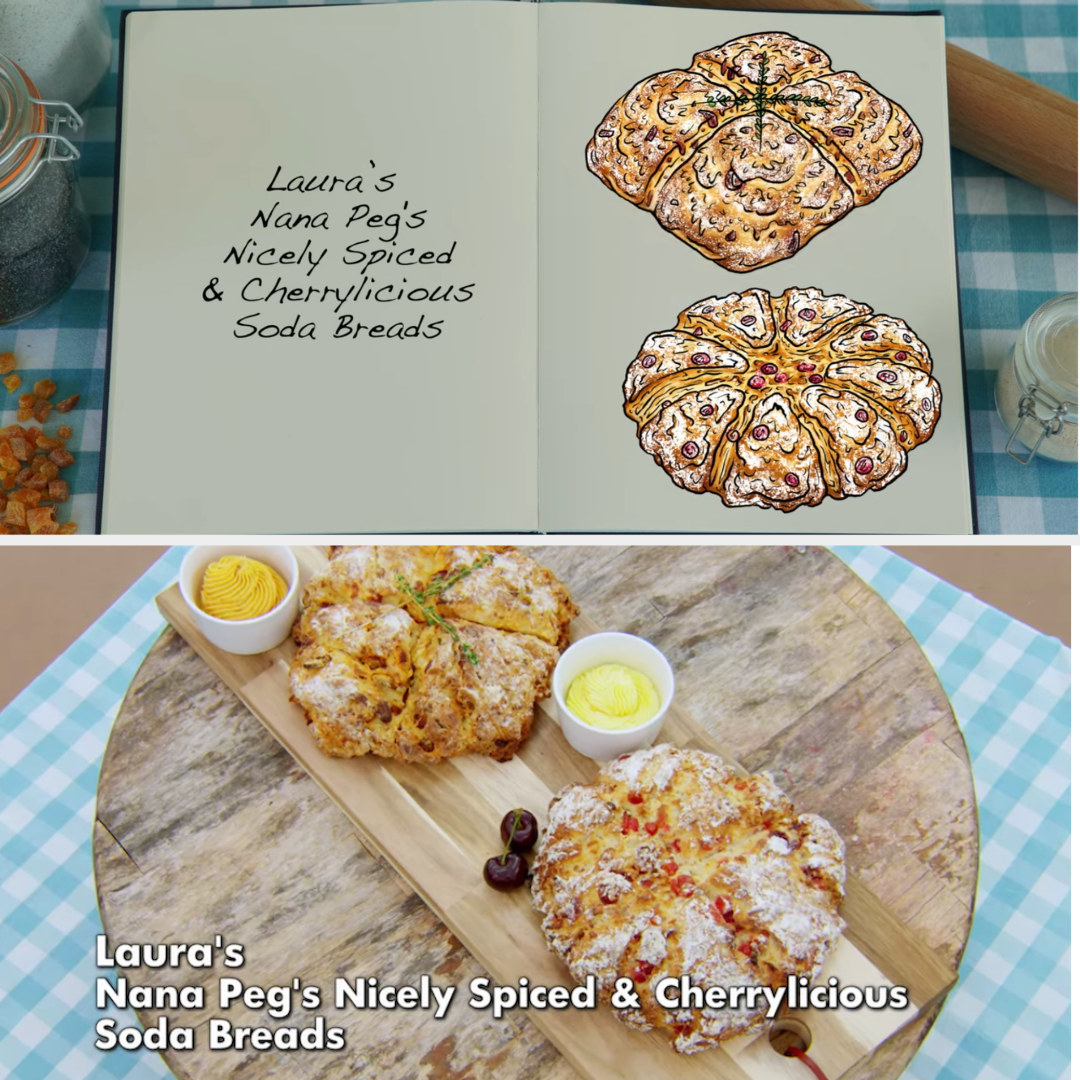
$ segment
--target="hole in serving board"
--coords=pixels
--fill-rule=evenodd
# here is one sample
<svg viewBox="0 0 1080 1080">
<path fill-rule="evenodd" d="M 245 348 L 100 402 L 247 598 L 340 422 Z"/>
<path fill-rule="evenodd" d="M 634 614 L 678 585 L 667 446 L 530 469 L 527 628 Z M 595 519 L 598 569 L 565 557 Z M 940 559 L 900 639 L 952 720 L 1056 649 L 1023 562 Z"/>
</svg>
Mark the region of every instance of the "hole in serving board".
<svg viewBox="0 0 1080 1080">
<path fill-rule="evenodd" d="M 792 1048 L 803 1052 L 808 1051 L 812 1043 L 812 1035 L 807 1025 L 799 1020 L 790 1017 L 776 1020 L 769 1028 L 768 1035 L 769 1042 L 774 1051 L 783 1056 L 790 1056 L 789 1052 Z"/>
</svg>

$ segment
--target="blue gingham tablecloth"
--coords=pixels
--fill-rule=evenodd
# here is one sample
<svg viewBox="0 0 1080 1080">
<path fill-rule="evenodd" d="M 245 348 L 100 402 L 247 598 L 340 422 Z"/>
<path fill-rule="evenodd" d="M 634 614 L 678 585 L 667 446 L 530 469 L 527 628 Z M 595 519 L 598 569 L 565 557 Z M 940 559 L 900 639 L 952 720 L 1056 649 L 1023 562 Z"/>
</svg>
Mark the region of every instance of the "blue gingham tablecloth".
<svg viewBox="0 0 1080 1080">
<path fill-rule="evenodd" d="M 1008 434 L 995 411 L 993 392 L 995 371 L 1008 354 L 1020 324 L 1042 303 L 1056 294 L 1077 291 L 1077 207 L 957 151 L 953 152 L 953 172 L 963 329 L 970 402 L 978 517 L 982 533 L 1077 533 L 1077 467 L 1038 459 L 1025 468 L 1002 453 Z M 72 469 L 73 514 L 83 532 L 93 531 L 100 455 L 114 166 L 116 56 L 111 72 L 88 115 L 81 170 L 93 221 L 92 254 L 67 295 L 22 325 L 0 329 L 0 353 L 12 348 L 29 367 L 23 372 L 26 385 L 49 374 L 67 393 L 82 392 L 82 402 L 74 414 L 77 463 Z M 1077 95 L 1077 8 L 1075 0 L 988 0 L 984 3 L 943 0 L 948 40 L 1075 99 Z M 115 40 L 123 7 L 289 6 L 284 0 L 104 0 Z M 934 0 L 889 0 L 878 5 L 890 10 L 919 10 L 939 6 Z M 14 422 L 14 402 L 0 389 L 0 425 Z"/>
<path fill-rule="evenodd" d="M 833 549 L 891 605 L 926 652 L 950 697 L 971 754 L 981 825 L 980 873 L 975 918 L 958 982 L 904 1080 L 1065 1080 L 1069 1076 L 1070 818 L 1070 653 L 1059 641 L 1040 634 L 881 547 Z M 98 773 L 107 737 L 125 690 L 163 625 L 152 598 L 175 577 L 184 551 L 175 548 L 163 558 L 0 714 L 0 1080 L 75 1080 L 120 1076 L 141 1080 L 170 1076 L 153 1052 L 96 1052 L 93 949 L 100 925 L 92 879 L 91 836 Z"/>
</svg>

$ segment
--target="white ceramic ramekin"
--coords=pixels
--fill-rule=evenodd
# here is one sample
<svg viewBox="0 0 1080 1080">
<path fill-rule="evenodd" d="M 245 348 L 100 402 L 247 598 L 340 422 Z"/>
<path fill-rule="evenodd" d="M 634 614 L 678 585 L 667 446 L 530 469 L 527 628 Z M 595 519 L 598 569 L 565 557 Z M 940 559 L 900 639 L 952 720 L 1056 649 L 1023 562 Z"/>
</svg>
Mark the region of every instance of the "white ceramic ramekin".
<svg viewBox="0 0 1080 1080">
<path fill-rule="evenodd" d="M 279 645 L 288 636 L 298 613 L 300 585 L 299 567 L 295 555 L 286 545 L 269 546 L 201 545 L 191 549 L 182 560 L 179 576 L 179 589 L 202 634 L 214 645 L 230 653 L 245 655 L 261 653 Z M 264 615 L 242 620 L 227 620 L 210 616 L 199 607 L 198 599 L 205 570 L 212 562 L 225 555 L 243 555 L 260 561 L 274 568 L 288 584 L 288 591 L 283 601 Z"/>
<path fill-rule="evenodd" d="M 617 632 L 604 632 L 585 637 L 568 647 L 561 657 L 554 671 L 552 689 L 563 733 L 572 747 L 581 753 L 596 760 L 609 760 L 625 753 L 651 745 L 657 737 L 674 694 L 674 678 L 672 668 L 664 655 L 648 641 L 634 635 Z M 652 681 L 660 698 L 660 709 L 651 720 L 637 727 L 625 730 L 607 730 L 589 725 L 573 714 L 566 706 L 566 693 L 574 678 L 591 668 L 608 663 L 622 664 L 640 671 Z"/>
</svg>

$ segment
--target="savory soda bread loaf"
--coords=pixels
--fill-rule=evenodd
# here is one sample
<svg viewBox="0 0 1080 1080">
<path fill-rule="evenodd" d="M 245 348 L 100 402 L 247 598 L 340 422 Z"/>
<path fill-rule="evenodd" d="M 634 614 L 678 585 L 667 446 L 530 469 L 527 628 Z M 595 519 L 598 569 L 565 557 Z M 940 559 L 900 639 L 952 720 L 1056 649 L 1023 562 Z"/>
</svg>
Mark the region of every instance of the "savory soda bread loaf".
<svg viewBox="0 0 1080 1080">
<path fill-rule="evenodd" d="M 548 695 L 550 678 L 577 610 L 561 581 L 530 557 L 509 547 L 383 547 L 336 548 L 326 569 L 308 583 L 293 638 L 299 647 L 290 667 L 292 699 L 303 708 L 316 743 L 327 755 L 349 757 L 368 753 L 410 761 L 435 761 L 469 752 L 507 761 L 530 733 L 535 704 Z"/>
</svg>

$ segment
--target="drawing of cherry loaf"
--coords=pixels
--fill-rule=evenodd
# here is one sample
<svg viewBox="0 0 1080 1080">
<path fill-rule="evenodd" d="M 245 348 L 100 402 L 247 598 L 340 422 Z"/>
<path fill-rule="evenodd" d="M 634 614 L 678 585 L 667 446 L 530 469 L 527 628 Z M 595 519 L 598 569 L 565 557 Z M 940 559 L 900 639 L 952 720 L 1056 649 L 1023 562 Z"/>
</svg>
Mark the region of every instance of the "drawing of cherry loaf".
<svg viewBox="0 0 1080 1080">
<path fill-rule="evenodd" d="M 821 503 L 826 495 L 838 499 L 884 488 L 905 472 L 909 450 L 930 438 L 940 415 L 941 393 L 928 348 L 905 322 L 841 295 L 826 296 L 817 288 L 790 288 L 778 297 L 758 288 L 700 301 L 680 314 L 675 329 L 649 335 L 628 371 L 624 382 L 625 414 L 636 422 L 640 443 L 681 487 L 696 493 L 713 492 L 731 507 L 751 505 L 788 511 Z"/>
<path fill-rule="evenodd" d="M 834 72 L 824 50 L 783 33 L 760 33 L 741 37 L 695 55 L 691 68 L 649 75 L 618 100 L 595 130 L 586 152 L 587 167 L 617 194 L 653 214 L 664 228 L 728 270 L 742 272 L 792 256 L 810 239 L 856 207 L 871 202 L 918 163 L 922 135 L 906 112 L 851 71 Z"/>
</svg>

